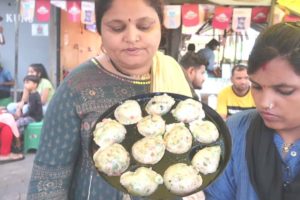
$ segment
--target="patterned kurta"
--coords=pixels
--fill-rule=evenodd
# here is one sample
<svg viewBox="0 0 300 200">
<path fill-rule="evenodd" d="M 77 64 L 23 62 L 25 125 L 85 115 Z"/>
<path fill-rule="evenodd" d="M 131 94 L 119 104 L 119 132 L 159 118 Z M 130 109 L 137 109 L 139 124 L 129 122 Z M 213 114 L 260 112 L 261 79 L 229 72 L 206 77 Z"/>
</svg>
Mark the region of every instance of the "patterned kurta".
<svg viewBox="0 0 300 200">
<path fill-rule="evenodd" d="M 28 199 L 45 200 L 45 199 L 58 200 L 68 199 L 75 200 L 79 199 L 96 200 L 118 200 L 122 198 L 122 194 L 114 189 L 103 180 L 98 174 L 93 165 L 91 157 L 89 154 L 89 143 L 91 139 L 91 130 L 96 121 L 103 112 L 116 103 L 126 98 L 136 95 L 149 92 L 150 88 L 150 81 L 135 81 L 117 76 L 109 72 L 93 59 L 88 61 L 72 71 L 58 88 L 49 105 L 44 121 L 40 146 L 37 152 L 34 164 L 29 188 Z"/>
</svg>

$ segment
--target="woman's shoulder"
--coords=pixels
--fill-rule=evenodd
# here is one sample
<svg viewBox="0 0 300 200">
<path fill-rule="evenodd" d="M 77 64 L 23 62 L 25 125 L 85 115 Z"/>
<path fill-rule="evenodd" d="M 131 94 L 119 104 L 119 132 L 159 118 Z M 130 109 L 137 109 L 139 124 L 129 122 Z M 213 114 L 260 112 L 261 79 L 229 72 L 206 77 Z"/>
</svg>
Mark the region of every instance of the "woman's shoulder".
<svg viewBox="0 0 300 200">
<path fill-rule="evenodd" d="M 242 111 L 233 115 L 229 117 L 226 123 L 234 140 L 239 140 L 245 137 L 246 134 L 249 126 L 252 120 L 255 116 L 257 113 L 256 109 L 249 109 L 251 110 Z"/>
</svg>

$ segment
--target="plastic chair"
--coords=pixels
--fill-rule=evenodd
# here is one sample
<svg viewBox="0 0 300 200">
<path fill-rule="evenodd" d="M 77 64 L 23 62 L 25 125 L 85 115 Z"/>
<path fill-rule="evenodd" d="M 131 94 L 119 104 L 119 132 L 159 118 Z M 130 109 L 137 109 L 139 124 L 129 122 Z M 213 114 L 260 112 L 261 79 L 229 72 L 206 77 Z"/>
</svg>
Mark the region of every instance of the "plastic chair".
<svg viewBox="0 0 300 200">
<path fill-rule="evenodd" d="M 39 121 L 41 122 L 33 122 L 29 124 L 28 125 L 25 129 L 24 132 L 24 151 L 26 154 L 28 150 L 33 149 L 37 150 L 39 146 L 40 137 L 43 124 L 43 121 Z"/>
</svg>

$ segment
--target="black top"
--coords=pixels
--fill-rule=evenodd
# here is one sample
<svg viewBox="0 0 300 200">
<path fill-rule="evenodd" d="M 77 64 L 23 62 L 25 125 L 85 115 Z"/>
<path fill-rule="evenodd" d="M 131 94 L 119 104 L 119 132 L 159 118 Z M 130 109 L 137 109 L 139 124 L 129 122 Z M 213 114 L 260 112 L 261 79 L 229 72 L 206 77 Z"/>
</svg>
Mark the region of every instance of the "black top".
<svg viewBox="0 0 300 200">
<path fill-rule="evenodd" d="M 33 118 L 34 118 L 35 121 L 41 121 L 43 117 L 43 115 L 42 104 L 40 94 L 38 92 L 34 92 L 29 94 L 29 98 L 28 105 L 29 105 L 28 110 L 29 111 L 24 114 L 24 117 L 29 116 Z"/>
</svg>

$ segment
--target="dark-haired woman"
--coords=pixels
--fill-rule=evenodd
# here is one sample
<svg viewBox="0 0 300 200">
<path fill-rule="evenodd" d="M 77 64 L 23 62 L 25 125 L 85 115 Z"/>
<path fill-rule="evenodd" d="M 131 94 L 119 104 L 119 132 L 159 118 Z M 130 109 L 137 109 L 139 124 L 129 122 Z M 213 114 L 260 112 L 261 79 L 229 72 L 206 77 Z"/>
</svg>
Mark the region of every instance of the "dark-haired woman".
<svg viewBox="0 0 300 200">
<path fill-rule="evenodd" d="M 233 138 L 232 158 L 229 163 L 223 175 L 212 185 L 206 191 L 206 199 L 211 200 L 238 200 L 242 199 L 255 200 L 292 200 L 299 199 L 300 195 L 300 85 L 300 23 L 282 23 L 271 26 L 261 33 L 257 39 L 249 58 L 248 65 L 248 72 L 252 85 L 252 93 L 256 106 L 256 110 L 244 111 L 229 118 L 227 122 Z"/>
<path fill-rule="evenodd" d="M 159 52 L 158 48 L 160 43 L 163 14 L 162 0 L 95 0 L 95 8 L 97 29 L 102 39 L 102 51 L 105 53 L 82 64 L 71 72 L 57 90 L 50 103 L 44 119 L 44 124 L 39 149 L 35 158 L 29 189 L 28 199 L 66 199 L 79 200 L 83 199 L 90 200 L 119 200 L 123 199 L 123 194 L 110 186 L 96 171 L 89 153 L 89 145 L 92 135 L 92 128 L 101 114 L 114 104 L 131 96 L 152 92 L 172 92 L 192 96 L 192 91 L 179 64 L 174 59 Z"/>
</svg>

